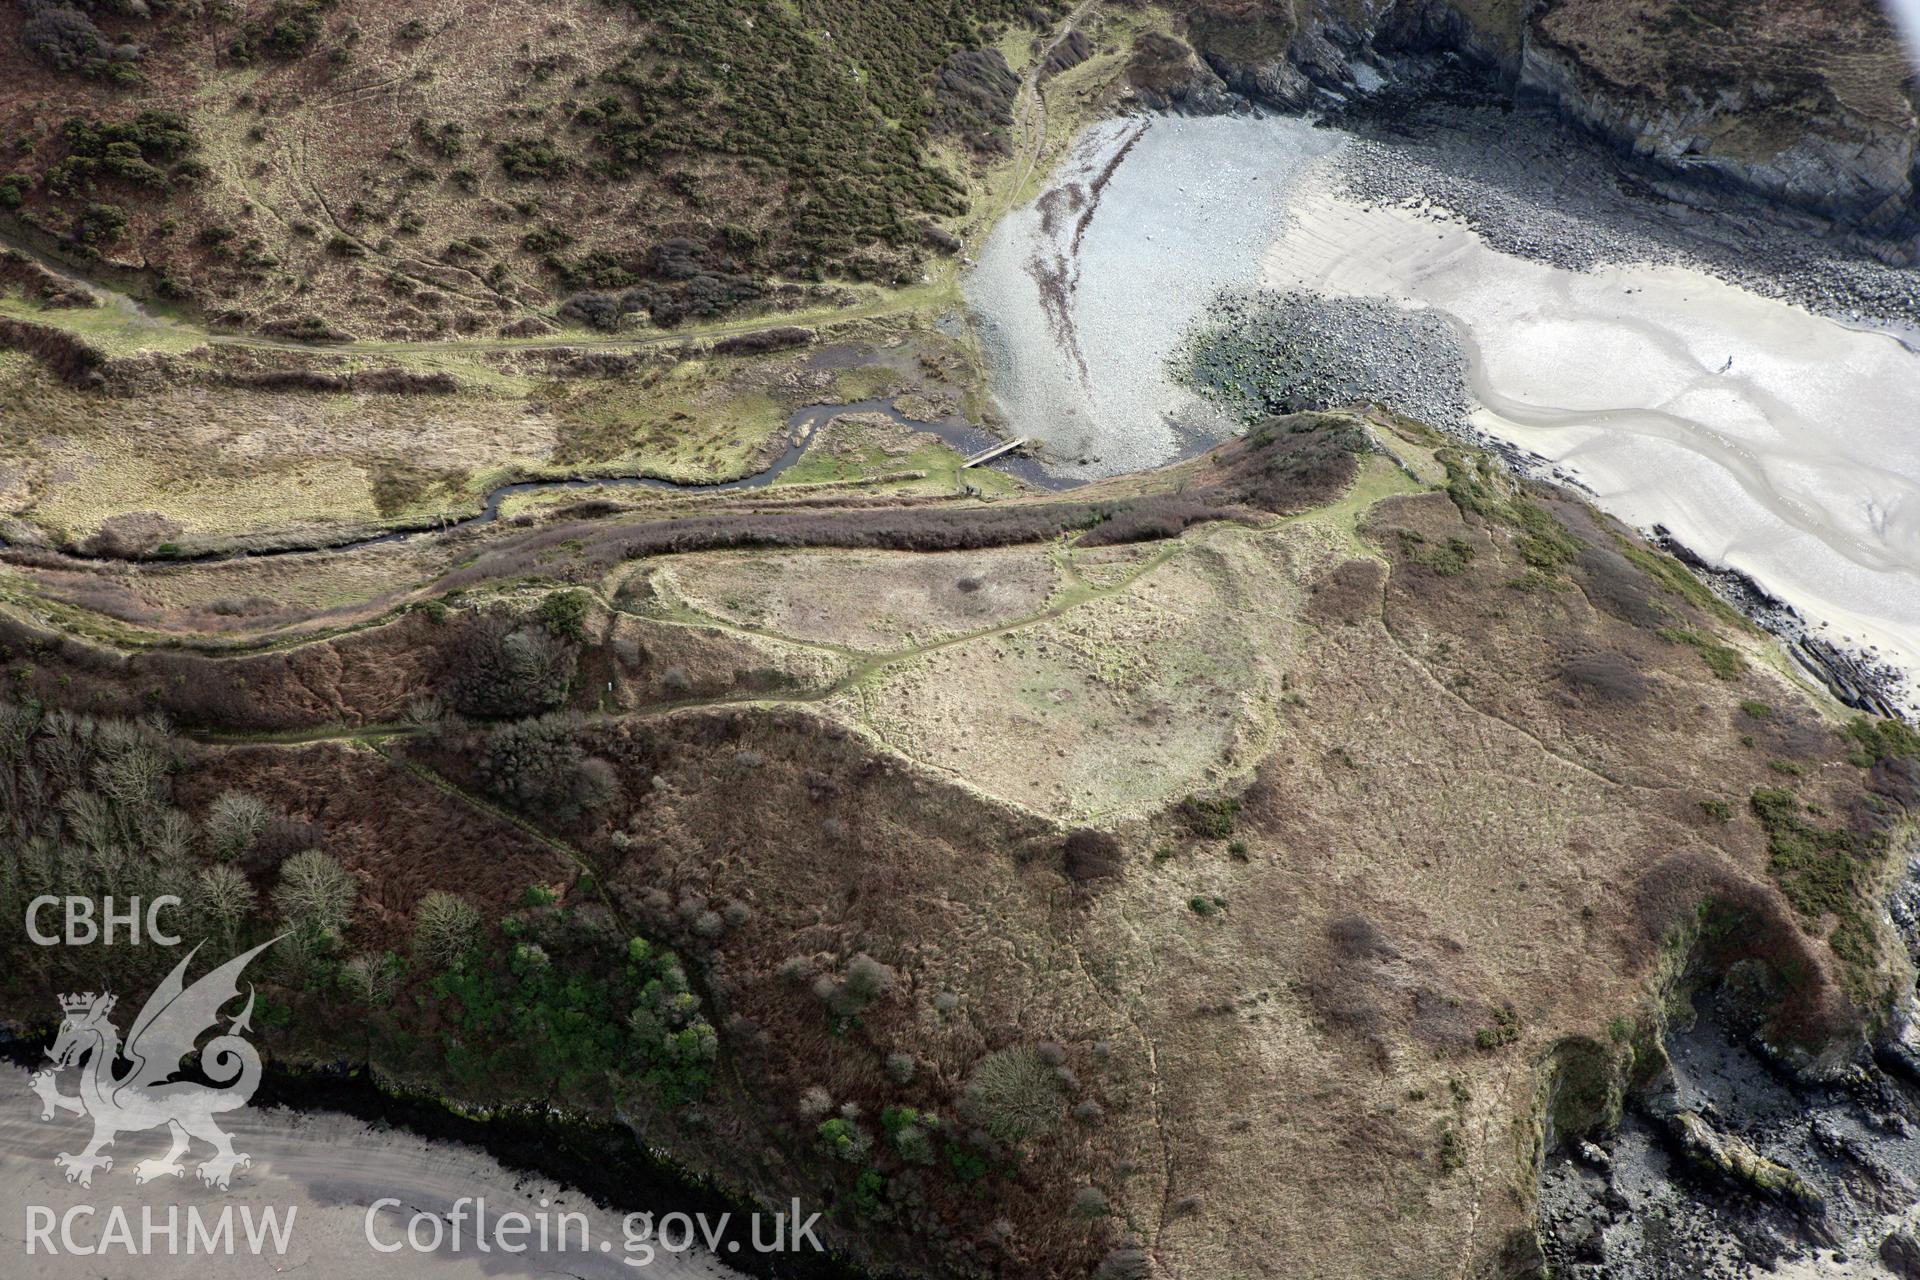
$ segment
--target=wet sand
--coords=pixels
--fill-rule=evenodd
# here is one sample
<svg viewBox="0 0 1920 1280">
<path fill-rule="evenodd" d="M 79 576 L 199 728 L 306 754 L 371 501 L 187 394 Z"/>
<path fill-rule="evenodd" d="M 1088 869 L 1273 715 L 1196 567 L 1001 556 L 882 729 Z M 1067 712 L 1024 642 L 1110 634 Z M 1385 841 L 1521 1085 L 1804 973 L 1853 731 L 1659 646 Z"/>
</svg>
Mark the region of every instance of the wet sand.
<svg viewBox="0 0 1920 1280">
<path fill-rule="evenodd" d="M 1281 189 L 1288 174 L 1336 145 L 1337 135 L 1288 121 L 1252 122 L 1233 118 L 1137 117 L 1099 123 L 1085 132 L 1038 200 L 1009 214 L 993 231 L 967 281 L 967 296 L 992 368 L 995 398 L 1011 432 L 1042 441 L 1060 472 L 1084 480 L 1151 467 L 1226 437 L 1236 426 L 1222 411 L 1171 381 L 1165 365 L 1184 335 L 1222 289 L 1258 283 L 1261 253 L 1281 227 Z"/>
<path fill-rule="evenodd" d="M 1498 253 L 1467 228 L 1408 210 L 1361 207 L 1321 187 L 1293 201 L 1291 225 L 1265 254 L 1265 284 L 1345 296 L 1383 296 L 1449 316 L 1467 352 L 1474 428 L 1549 459 L 1591 489 L 1602 507 L 1639 528 L 1659 523 L 1709 561 L 1744 572 L 1809 618 L 1820 634 L 1912 671 L 1920 670 L 1920 358 L 1890 335 L 1853 328 L 1679 266 L 1624 266 L 1574 272 Z"/>
<path fill-rule="evenodd" d="M 1603 236 L 1581 233 L 1621 263 L 1579 269 L 1500 251 L 1460 219 L 1432 209 L 1361 203 L 1353 176 L 1401 168 L 1393 148 L 1294 118 L 1113 120 L 1090 128 L 1042 197 L 997 227 L 967 285 L 989 355 L 997 398 L 1012 430 L 1039 438 L 1082 479 L 1162 464 L 1234 430 L 1222 411 L 1176 383 L 1169 359 L 1224 292 L 1256 288 L 1388 301 L 1445 317 L 1466 357 L 1475 409 L 1465 425 L 1542 457 L 1592 491 L 1601 507 L 1642 529 L 1658 524 L 1710 562 L 1740 571 L 1799 611 L 1814 635 L 1910 674 L 1896 701 L 1920 712 L 1920 447 L 1920 356 L 1889 334 L 1856 327 L 1674 263 L 1673 245 L 1649 243 L 1648 266 L 1620 256 L 1650 212 L 1625 200 Z M 1432 159 L 1407 153 L 1410 173 Z M 1579 227 L 1602 227 L 1586 209 Z"/>
</svg>

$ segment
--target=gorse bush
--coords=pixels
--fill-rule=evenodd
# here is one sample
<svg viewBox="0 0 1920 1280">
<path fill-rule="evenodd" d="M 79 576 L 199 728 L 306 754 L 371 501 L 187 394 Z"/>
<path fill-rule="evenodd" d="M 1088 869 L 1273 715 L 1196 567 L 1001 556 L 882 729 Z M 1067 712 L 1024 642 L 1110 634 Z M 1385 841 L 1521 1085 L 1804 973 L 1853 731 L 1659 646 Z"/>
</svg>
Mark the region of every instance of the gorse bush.
<svg viewBox="0 0 1920 1280">
<path fill-rule="evenodd" d="M 935 163 L 926 145 L 936 102 L 929 88 L 951 54 L 989 42 L 983 24 L 1061 8 L 1051 1 L 1027 7 L 1005 0 L 929 4 L 921 0 L 627 0 L 642 28 L 642 36 L 603 77 L 613 90 L 577 110 L 573 125 L 589 137 L 595 172 L 616 180 L 636 170 L 665 170 L 673 157 L 697 153 L 723 157 L 775 181 L 786 197 L 776 210 L 778 265 L 804 272 L 869 244 L 914 245 L 920 241 L 919 215 L 958 212 L 965 201 L 958 184 Z M 753 251 L 762 237 L 731 239 L 731 251 Z"/>
<path fill-rule="evenodd" d="M 1181 803 L 1178 811 L 1184 823 L 1195 836 L 1214 839 L 1226 839 L 1233 835 L 1240 806 L 1237 798 L 1231 796 L 1207 798 L 1189 795 Z"/>
<path fill-rule="evenodd" d="M 508 176 L 517 180 L 548 179 L 564 174 L 571 166 L 571 162 L 546 139 L 524 138 L 501 143 L 498 150 L 501 168 Z"/>
<path fill-rule="evenodd" d="M 281 60 L 297 59 L 315 46 L 324 29 L 323 13 L 333 6 L 333 0 L 276 0 L 270 10 L 260 18 L 246 24 L 228 46 L 227 53 L 231 59 L 242 64 L 251 62 L 258 52 Z"/>
<path fill-rule="evenodd" d="M 132 12 L 131 6 L 104 6 L 81 0 L 17 0 L 26 20 L 21 29 L 21 44 L 42 63 L 57 70 L 70 71 L 123 84 L 138 84 L 142 78 L 135 65 L 145 56 L 145 48 L 133 41 L 114 42 L 94 22 L 91 15 L 104 7 L 123 16 Z"/>
<path fill-rule="evenodd" d="M 197 142 L 185 117 L 170 111 L 146 110 L 130 120 L 108 121 L 88 115 L 66 118 L 60 132 L 67 154 L 48 168 L 44 178 L 45 189 L 57 196 L 73 196 L 93 192 L 101 179 L 115 179 L 141 187 L 168 190 L 181 181 L 191 180 L 199 170 L 189 156 Z"/>
<path fill-rule="evenodd" d="M 585 620 L 592 600 L 585 591 L 571 589 L 551 593 L 543 598 L 537 610 L 538 615 L 550 634 L 564 640 L 585 641 Z"/>
</svg>

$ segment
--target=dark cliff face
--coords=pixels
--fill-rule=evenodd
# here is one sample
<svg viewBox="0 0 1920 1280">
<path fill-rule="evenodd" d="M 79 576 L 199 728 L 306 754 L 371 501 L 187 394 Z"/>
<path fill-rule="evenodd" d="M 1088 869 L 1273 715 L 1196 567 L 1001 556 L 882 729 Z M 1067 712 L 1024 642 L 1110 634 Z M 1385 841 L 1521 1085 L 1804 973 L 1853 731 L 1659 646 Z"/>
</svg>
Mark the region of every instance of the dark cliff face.
<svg viewBox="0 0 1920 1280">
<path fill-rule="evenodd" d="M 1920 260 L 1920 125 L 1915 118 L 1913 66 L 1875 0 L 1398 0 L 1373 12 L 1351 0 L 1316 0 L 1311 20 L 1296 26 L 1290 8 L 1254 0 L 1199 0 L 1188 11 L 1188 36 L 1218 89 L 1265 104 L 1296 109 L 1357 87 L 1361 63 L 1450 54 L 1480 66 L 1514 99 L 1544 105 L 1666 172 L 1676 197 L 1729 191 L 1768 200 L 1840 239 L 1894 262 Z M 1184 100 L 1204 103 L 1210 96 L 1194 85 Z"/>
</svg>

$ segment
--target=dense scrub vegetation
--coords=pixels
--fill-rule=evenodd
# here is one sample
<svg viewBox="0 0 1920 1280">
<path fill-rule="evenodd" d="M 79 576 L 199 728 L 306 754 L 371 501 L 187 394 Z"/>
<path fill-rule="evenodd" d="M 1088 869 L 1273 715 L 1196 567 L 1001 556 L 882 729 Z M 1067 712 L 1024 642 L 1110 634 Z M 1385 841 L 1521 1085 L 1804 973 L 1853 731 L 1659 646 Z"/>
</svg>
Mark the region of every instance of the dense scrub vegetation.
<svg viewBox="0 0 1920 1280">
<path fill-rule="evenodd" d="M 929 215 L 955 215 L 964 208 L 962 185 L 930 154 L 929 141 L 938 126 L 962 134 L 986 150 L 991 127 L 1006 120 L 1014 84 L 999 57 L 979 50 L 1005 24 L 1025 16 L 1045 20 L 1063 7 L 1056 2 L 1022 6 L 1010 0 L 906 0 L 725 3 L 721 0 L 624 0 L 642 24 L 642 35 L 600 78 L 600 91 L 573 109 L 572 126 L 586 140 L 589 170 L 610 181 L 652 172 L 697 206 L 707 201 L 698 184 L 681 181 L 678 164 L 703 157 L 718 157 L 747 182 L 774 193 L 760 226 L 729 223 L 704 247 L 671 240 L 634 258 L 599 253 L 568 258 L 555 245 L 547 260 L 572 289 L 608 290 L 658 282 L 646 294 L 579 304 L 587 321 L 611 328 L 621 314 L 647 310 L 663 325 L 754 301 L 753 276 L 769 269 L 812 280 L 828 273 L 905 280 Z M 499 162 L 511 176 L 525 181 L 551 177 L 571 162 L 542 139 L 516 139 L 503 144 Z"/>
<path fill-rule="evenodd" d="M 119 201 L 147 199 L 179 189 L 206 175 L 205 165 L 194 155 L 198 143 L 186 118 L 175 112 L 146 109 L 131 118 L 114 120 L 91 115 L 74 115 L 64 120 L 59 131 L 60 148 L 37 181 L 56 209 L 66 211 L 69 220 L 64 228 L 51 224 L 40 214 L 21 215 L 64 237 L 75 250 L 90 254 L 118 240 L 130 220 Z M 23 171 L 0 178 L 0 206 L 21 210 L 37 184 L 33 175 Z"/>
<path fill-rule="evenodd" d="M 1013 3 L 813 0 L 796 5 L 765 2 L 743 6 L 711 0 L 628 0 L 648 30 L 643 40 L 605 79 L 628 89 L 629 101 L 608 100 L 580 117 L 612 172 L 648 165 L 664 152 L 698 152 L 730 156 L 770 168 L 788 183 L 787 206 L 796 241 L 796 266 L 810 254 L 841 254 L 869 240 L 905 243 L 918 234 L 907 220 L 911 212 L 957 212 L 959 188 L 926 157 L 925 141 L 931 106 L 929 79 L 948 55 L 980 39 L 979 21 L 1014 17 Z"/>
<path fill-rule="evenodd" d="M 260 988 L 259 1027 L 279 1048 L 336 1058 L 347 1042 L 327 1037 L 345 1019 L 365 1024 L 398 1065 L 438 1072 L 473 1099 L 643 1097 L 671 1107 L 695 1098 L 706 1087 L 718 1041 L 677 957 L 626 931 L 598 904 L 582 909 L 544 886 L 532 887 L 518 910 L 493 922 L 459 894 L 433 890 L 414 903 L 410 945 L 397 951 L 391 929 L 378 927 L 361 878 L 330 847 L 330 833 L 247 790 L 229 789 L 198 805 L 182 804 L 206 759 L 159 720 L 98 719 L 26 704 L 0 703 L 0 837 L 10 854 L 0 861 L 0 908 L 18 924 L 40 895 L 146 901 L 174 894 L 183 904 L 158 920 L 188 944 L 206 943 L 211 964 L 268 938 L 279 938 L 248 975 Z M 55 995 L 66 990 L 146 989 L 184 954 L 163 946 L 16 947 L 0 988 L 8 1016 L 27 1024 L 56 1016 Z M 58 930 L 58 908 L 39 922 Z"/>
<path fill-rule="evenodd" d="M 1246 520 L 1307 510 L 1334 498 L 1351 483 L 1357 469 L 1356 451 L 1369 448 L 1365 434 L 1341 417 L 1308 414 L 1270 421 L 1223 452 L 1217 465 L 1196 473 L 1180 491 L 1094 500 L 798 513 L 776 512 L 697 516 L 630 524 L 561 524 L 512 545 L 487 552 L 440 581 L 441 590 L 461 589 L 490 580 L 533 574 L 583 581 L 622 562 L 645 556 L 742 547 L 832 547 L 927 551 L 962 550 L 1032 543 L 1074 533 L 1088 546 L 1168 538 L 1193 525 L 1215 520 Z M 554 551 L 572 552 L 565 564 L 555 563 Z"/>
<path fill-rule="evenodd" d="M 145 0 L 16 0 L 25 18 L 21 31 L 21 43 L 34 57 L 51 68 L 125 85 L 137 85 L 145 82 L 138 65 L 147 52 L 140 42 L 124 35 L 116 36 L 104 32 L 95 21 L 95 17 L 110 17 L 122 20 L 147 17 L 151 10 Z M 166 0 L 155 0 L 152 8 L 169 9 Z"/>
<path fill-rule="evenodd" d="M 530 715 L 555 708 L 563 702 L 576 665 L 576 651 L 551 628 L 504 611 L 490 611 L 473 616 L 461 624 L 446 646 L 445 692 L 456 711 L 479 717 L 510 717 Z"/>
</svg>

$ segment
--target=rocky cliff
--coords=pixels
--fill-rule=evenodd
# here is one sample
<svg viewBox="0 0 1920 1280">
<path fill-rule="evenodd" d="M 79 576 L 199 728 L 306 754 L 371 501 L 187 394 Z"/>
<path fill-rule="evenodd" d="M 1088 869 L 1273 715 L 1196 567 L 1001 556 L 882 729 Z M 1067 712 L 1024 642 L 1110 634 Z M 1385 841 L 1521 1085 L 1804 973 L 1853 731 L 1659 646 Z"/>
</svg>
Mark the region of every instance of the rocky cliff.
<svg viewBox="0 0 1920 1280">
<path fill-rule="evenodd" d="M 1188 11 L 1188 37 L 1221 87 L 1256 102 L 1293 109 L 1368 86 L 1382 63 L 1389 71 L 1411 57 L 1454 54 L 1483 67 L 1511 97 L 1548 106 L 1654 166 L 1670 195 L 1693 202 L 1716 190 L 1759 196 L 1847 242 L 1902 264 L 1920 259 L 1920 205 L 1914 192 L 1920 126 L 1915 113 L 1912 70 L 1894 30 L 1873 0 L 1522 0 L 1398 0 L 1379 6 L 1348 0 L 1314 0 L 1310 6 L 1265 4 L 1252 0 L 1203 0 Z M 1206 101 L 1205 85 L 1194 85 L 1172 99 Z"/>
</svg>

